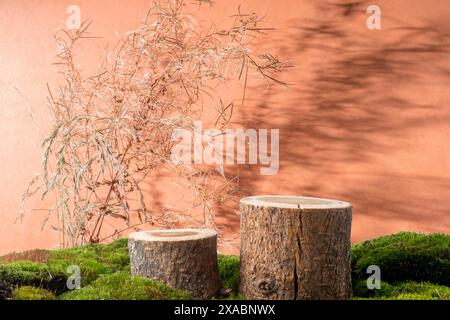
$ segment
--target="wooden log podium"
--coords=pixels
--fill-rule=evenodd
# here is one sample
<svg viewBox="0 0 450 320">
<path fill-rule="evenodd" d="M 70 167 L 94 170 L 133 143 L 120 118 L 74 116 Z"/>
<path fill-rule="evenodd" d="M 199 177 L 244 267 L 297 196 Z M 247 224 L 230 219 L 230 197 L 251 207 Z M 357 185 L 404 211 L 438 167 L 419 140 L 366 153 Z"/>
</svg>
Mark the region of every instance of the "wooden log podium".
<svg viewBox="0 0 450 320">
<path fill-rule="evenodd" d="M 132 275 L 138 275 L 162 282 L 174 288 L 178 288 L 189 292 L 196 297 L 209 298 L 219 293 L 222 286 L 218 271 L 217 254 L 217 235 L 215 231 L 208 229 L 177 229 L 175 230 L 159 230 L 133 233 L 129 235 L 129 247 L 131 270 Z"/>
<path fill-rule="evenodd" d="M 240 293 L 248 299 L 347 299 L 352 297 L 350 257 L 350 238 L 352 215 L 351 203 L 328 199 L 294 196 L 268 196 L 243 197 L 240 202 L 241 222 L 241 246 Z"/>
</svg>

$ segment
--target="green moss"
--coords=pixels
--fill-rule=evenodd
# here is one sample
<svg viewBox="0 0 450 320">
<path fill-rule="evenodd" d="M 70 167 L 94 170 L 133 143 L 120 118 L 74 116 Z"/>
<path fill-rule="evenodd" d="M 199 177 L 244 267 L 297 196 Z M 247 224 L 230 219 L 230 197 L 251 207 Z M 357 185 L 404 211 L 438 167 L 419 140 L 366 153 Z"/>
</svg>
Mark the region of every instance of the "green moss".
<svg viewBox="0 0 450 320">
<path fill-rule="evenodd" d="M 354 285 L 368 277 L 366 270 L 369 265 L 376 265 L 380 267 L 382 280 L 390 283 L 411 280 L 421 282 L 430 282 L 443 285 L 450 286 L 450 236 L 442 234 L 434 234 L 428 235 L 406 232 L 402 232 L 397 234 L 386 236 L 363 242 L 353 246 L 351 251 L 352 261 L 352 276 Z"/>
<path fill-rule="evenodd" d="M 106 274 L 111 274 L 115 272 L 129 269 L 129 260 L 127 244 L 127 239 L 119 239 L 110 244 L 98 244 L 81 246 L 67 249 L 52 251 L 47 262 L 49 266 L 56 266 L 65 270 L 71 265 L 79 266 L 81 270 L 82 282 L 82 286 L 87 285 L 96 279 L 101 275 Z"/>
<path fill-rule="evenodd" d="M 368 289 L 366 280 L 361 280 L 353 284 L 353 296 L 356 297 L 362 297 L 366 298 L 375 297 L 387 297 L 392 295 L 392 292 L 393 288 L 389 283 L 381 281 L 380 289 Z"/>
<path fill-rule="evenodd" d="M 106 245 L 88 245 L 63 250 L 49 251 L 47 263 L 37 263 L 26 261 L 0 264 L 0 298 L 29 299 L 51 298 L 52 292 L 60 299 L 112 299 L 125 299 L 129 300 L 144 299 L 192 299 L 191 295 L 185 292 L 167 287 L 163 284 L 147 279 L 130 275 L 127 239 L 121 239 Z M 354 299 L 450 299 L 450 236 L 437 234 L 427 235 L 412 233 L 400 233 L 363 242 L 353 246 L 351 252 Z M 231 290 L 227 299 L 245 299 L 238 294 L 240 261 L 238 256 L 228 255 L 218 255 L 219 272 L 225 288 Z M 69 265 L 76 265 L 80 267 L 82 275 L 82 290 L 67 291 L 66 283 L 68 275 L 66 271 Z M 366 268 L 373 264 L 381 268 L 381 290 L 368 290 L 366 283 Z"/>
<path fill-rule="evenodd" d="M 131 277 L 130 273 L 126 271 L 122 271 L 107 275 L 103 275 L 89 285 L 78 290 L 67 292 L 61 295 L 59 299 L 68 300 L 164 300 L 193 299 L 189 293 L 176 289 L 171 288 L 161 283 L 148 279 L 140 277 Z"/>
<path fill-rule="evenodd" d="M 23 286 L 21 287 L 17 287 L 13 292 L 13 299 L 16 300 L 54 300 L 55 298 L 54 294 L 51 292 L 47 290 L 30 286 Z"/>
<path fill-rule="evenodd" d="M 358 286 L 354 290 L 356 299 L 378 299 L 401 300 L 450 300 L 450 287 L 438 285 L 426 282 L 419 282 L 408 281 L 392 284 L 382 283 L 380 290 L 364 290 Z"/>
<path fill-rule="evenodd" d="M 437 300 L 427 295 L 419 294 L 400 294 L 400 295 L 393 297 L 390 299 L 388 300 Z"/>
<path fill-rule="evenodd" d="M 59 266 L 52 266 L 42 263 L 37 263 L 25 261 L 19 261 L 14 263 L 4 264 L 0 264 L 0 278 L 5 286 L 9 286 L 11 288 L 18 286 L 28 286 L 41 287 L 57 293 L 64 291 L 66 284 L 67 275 L 64 270 Z"/>
<path fill-rule="evenodd" d="M 239 256 L 231 255 L 218 255 L 218 259 L 219 273 L 221 278 L 223 282 L 224 288 L 231 289 L 234 293 L 238 292 L 240 275 L 239 276 L 240 268 L 240 260 Z"/>
<path fill-rule="evenodd" d="M 109 270 L 113 272 L 122 270 L 129 267 L 129 260 L 127 244 L 127 239 L 119 239 L 110 244 L 98 244 L 81 246 L 67 249 L 52 251 L 49 259 L 49 263 L 56 260 L 63 260 L 75 265 L 79 265 L 84 263 L 88 265 L 94 260 L 96 261 L 97 265 L 102 265 Z"/>
<path fill-rule="evenodd" d="M 0 300 L 3 300 L 11 298 L 13 293 L 13 288 L 10 283 L 7 282 L 0 279 Z"/>
<path fill-rule="evenodd" d="M 17 286 L 32 286 L 47 289 L 58 294 L 68 290 L 66 285 L 68 276 L 67 269 L 70 265 L 75 265 L 80 267 L 83 287 L 87 285 L 103 274 L 110 274 L 120 271 L 129 269 L 129 261 L 127 245 L 127 239 L 122 239 L 114 241 L 110 244 L 87 245 L 66 249 L 50 251 L 48 258 L 46 263 L 37 263 L 26 261 L 19 261 L 11 263 L 0 264 L 0 278 L 2 281 L 2 290 L 0 290 L 0 298 L 7 298 L 11 295 L 10 292 Z"/>
<path fill-rule="evenodd" d="M 400 299 L 409 295 L 419 295 L 428 299 L 450 300 L 450 287 L 438 285 L 426 282 L 417 283 L 419 282 L 406 281 L 408 282 L 398 283 L 393 285 L 393 289 L 391 295 L 393 297 Z"/>
</svg>

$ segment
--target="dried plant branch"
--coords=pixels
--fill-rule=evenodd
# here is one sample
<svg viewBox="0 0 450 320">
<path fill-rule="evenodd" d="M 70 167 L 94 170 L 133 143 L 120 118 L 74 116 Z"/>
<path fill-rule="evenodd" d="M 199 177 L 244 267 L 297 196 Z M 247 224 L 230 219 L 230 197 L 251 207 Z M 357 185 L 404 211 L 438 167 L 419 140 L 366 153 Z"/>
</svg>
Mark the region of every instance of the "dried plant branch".
<svg viewBox="0 0 450 320">
<path fill-rule="evenodd" d="M 216 228 L 213 209 L 214 204 L 223 200 L 234 191 L 233 180 L 225 180 L 212 169 L 195 170 L 187 165 L 171 163 L 172 133 L 176 128 L 192 128 L 195 120 L 201 117 L 205 95 L 219 102 L 216 125 L 224 129 L 231 119 L 234 104 L 224 104 L 211 87 L 212 83 L 245 78 L 244 93 L 249 73 L 259 74 L 262 78 L 284 84 L 273 75 L 283 69 L 283 63 L 270 54 L 253 57 L 249 48 L 257 35 L 270 30 L 259 26 L 262 19 L 254 14 L 248 15 L 240 12 L 234 16 L 234 25 L 228 29 L 201 28 L 192 16 L 184 13 L 185 7 L 182 0 L 164 2 L 156 1 L 140 27 L 122 37 L 94 75 L 84 77 L 76 64 L 76 53 L 80 42 L 95 38 L 89 34 L 90 23 L 84 22 L 78 30 L 64 30 L 55 36 L 58 52 L 55 63 L 65 82 L 61 87 L 52 90 L 48 87 L 48 103 L 53 122 L 51 131 L 43 141 L 43 172 L 39 181 L 35 177 L 25 193 L 24 200 L 37 192 L 32 185 L 39 185 L 43 198 L 55 194 L 56 200 L 45 221 L 51 216 L 56 216 L 58 225 L 53 227 L 61 234 L 61 246 L 65 247 L 84 243 L 94 243 L 114 237 L 124 231 L 148 224 L 169 227 L 182 223 L 208 225 Z M 169 168 L 173 174 L 184 179 L 193 200 L 192 208 L 204 207 L 201 221 L 192 218 L 188 212 L 164 208 L 147 209 L 143 183 L 155 183 L 150 176 L 163 168 Z M 114 231 L 105 234 L 106 226 Z"/>
</svg>

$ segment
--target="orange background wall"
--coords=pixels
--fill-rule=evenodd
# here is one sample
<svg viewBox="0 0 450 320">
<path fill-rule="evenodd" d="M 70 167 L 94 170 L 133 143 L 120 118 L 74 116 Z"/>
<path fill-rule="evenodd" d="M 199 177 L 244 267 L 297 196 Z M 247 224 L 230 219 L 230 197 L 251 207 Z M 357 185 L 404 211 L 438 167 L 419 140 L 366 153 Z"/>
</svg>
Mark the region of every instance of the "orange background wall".
<svg viewBox="0 0 450 320">
<path fill-rule="evenodd" d="M 336 198 L 352 202 L 354 206 L 353 212 L 352 241 L 356 241 L 403 230 L 450 233 L 450 93 L 449 89 L 450 79 L 450 3 L 446 0 L 380 0 L 371 2 L 380 5 L 382 12 L 382 30 L 369 31 L 366 27 L 366 2 L 354 7 L 344 6 L 348 1 L 280 0 L 217 0 L 210 18 L 219 25 L 242 4 L 242 11 L 253 11 L 267 16 L 267 25 L 276 27 L 277 31 L 261 40 L 261 50 L 268 49 L 295 66 L 282 77 L 292 85 L 288 89 L 268 88 L 257 82 L 248 91 L 246 104 L 236 112 L 235 123 L 245 128 L 279 128 L 281 132 L 280 143 L 280 171 L 276 176 L 260 176 L 258 167 L 235 167 L 240 177 L 241 195 L 260 194 L 297 194 Z M 22 192 L 27 182 L 40 167 L 40 151 L 32 141 L 39 141 L 28 112 L 31 106 L 43 131 L 49 125 L 49 117 L 45 103 L 47 82 L 52 86 L 55 82 L 55 68 L 51 66 L 57 49 L 52 37 L 56 30 L 65 26 L 67 5 L 74 4 L 80 5 L 82 18 L 93 20 L 92 33 L 103 37 L 90 46 L 91 57 L 95 57 L 114 37 L 113 31 L 125 32 L 134 28 L 144 16 L 148 7 L 148 0 L 89 0 L 77 1 L 41 0 L 0 0 L 0 254 L 35 247 L 51 248 L 57 245 L 57 235 L 48 228 L 41 232 L 39 226 L 43 215 L 34 213 L 22 222 L 15 222 Z M 238 209 L 236 204 L 220 211 L 229 233 L 238 231 L 238 218 L 227 211 Z M 241 92 L 224 90 L 230 100 L 238 100 Z M 31 207 L 44 208 L 50 203 L 33 202 Z"/>
</svg>

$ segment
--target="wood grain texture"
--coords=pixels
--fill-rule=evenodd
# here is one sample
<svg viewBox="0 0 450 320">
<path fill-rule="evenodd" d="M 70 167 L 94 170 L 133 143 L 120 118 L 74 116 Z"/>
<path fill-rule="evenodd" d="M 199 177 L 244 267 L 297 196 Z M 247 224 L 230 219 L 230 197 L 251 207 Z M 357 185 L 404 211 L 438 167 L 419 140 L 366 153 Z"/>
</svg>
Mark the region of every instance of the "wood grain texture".
<svg viewBox="0 0 450 320">
<path fill-rule="evenodd" d="M 287 205 L 276 203 L 257 203 L 243 199 L 240 206 L 241 214 L 241 248 L 240 293 L 250 299 L 347 299 L 351 297 L 350 238 L 352 213 L 351 205 L 341 202 L 335 208 L 332 203 L 328 203 L 324 206 L 318 205 L 302 205 L 303 198 L 297 197 L 291 204 L 291 197 Z M 298 199 L 299 205 L 292 205 Z"/>
<path fill-rule="evenodd" d="M 218 271 L 217 256 L 217 236 L 214 231 L 206 229 L 180 229 L 178 230 L 153 231 L 133 233 L 129 237 L 129 250 L 132 275 L 138 275 L 162 282 L 172 287 L 188 291 L 195 297 L 209 298 L 219 293 L 222 286 Z"/>
</svg>

